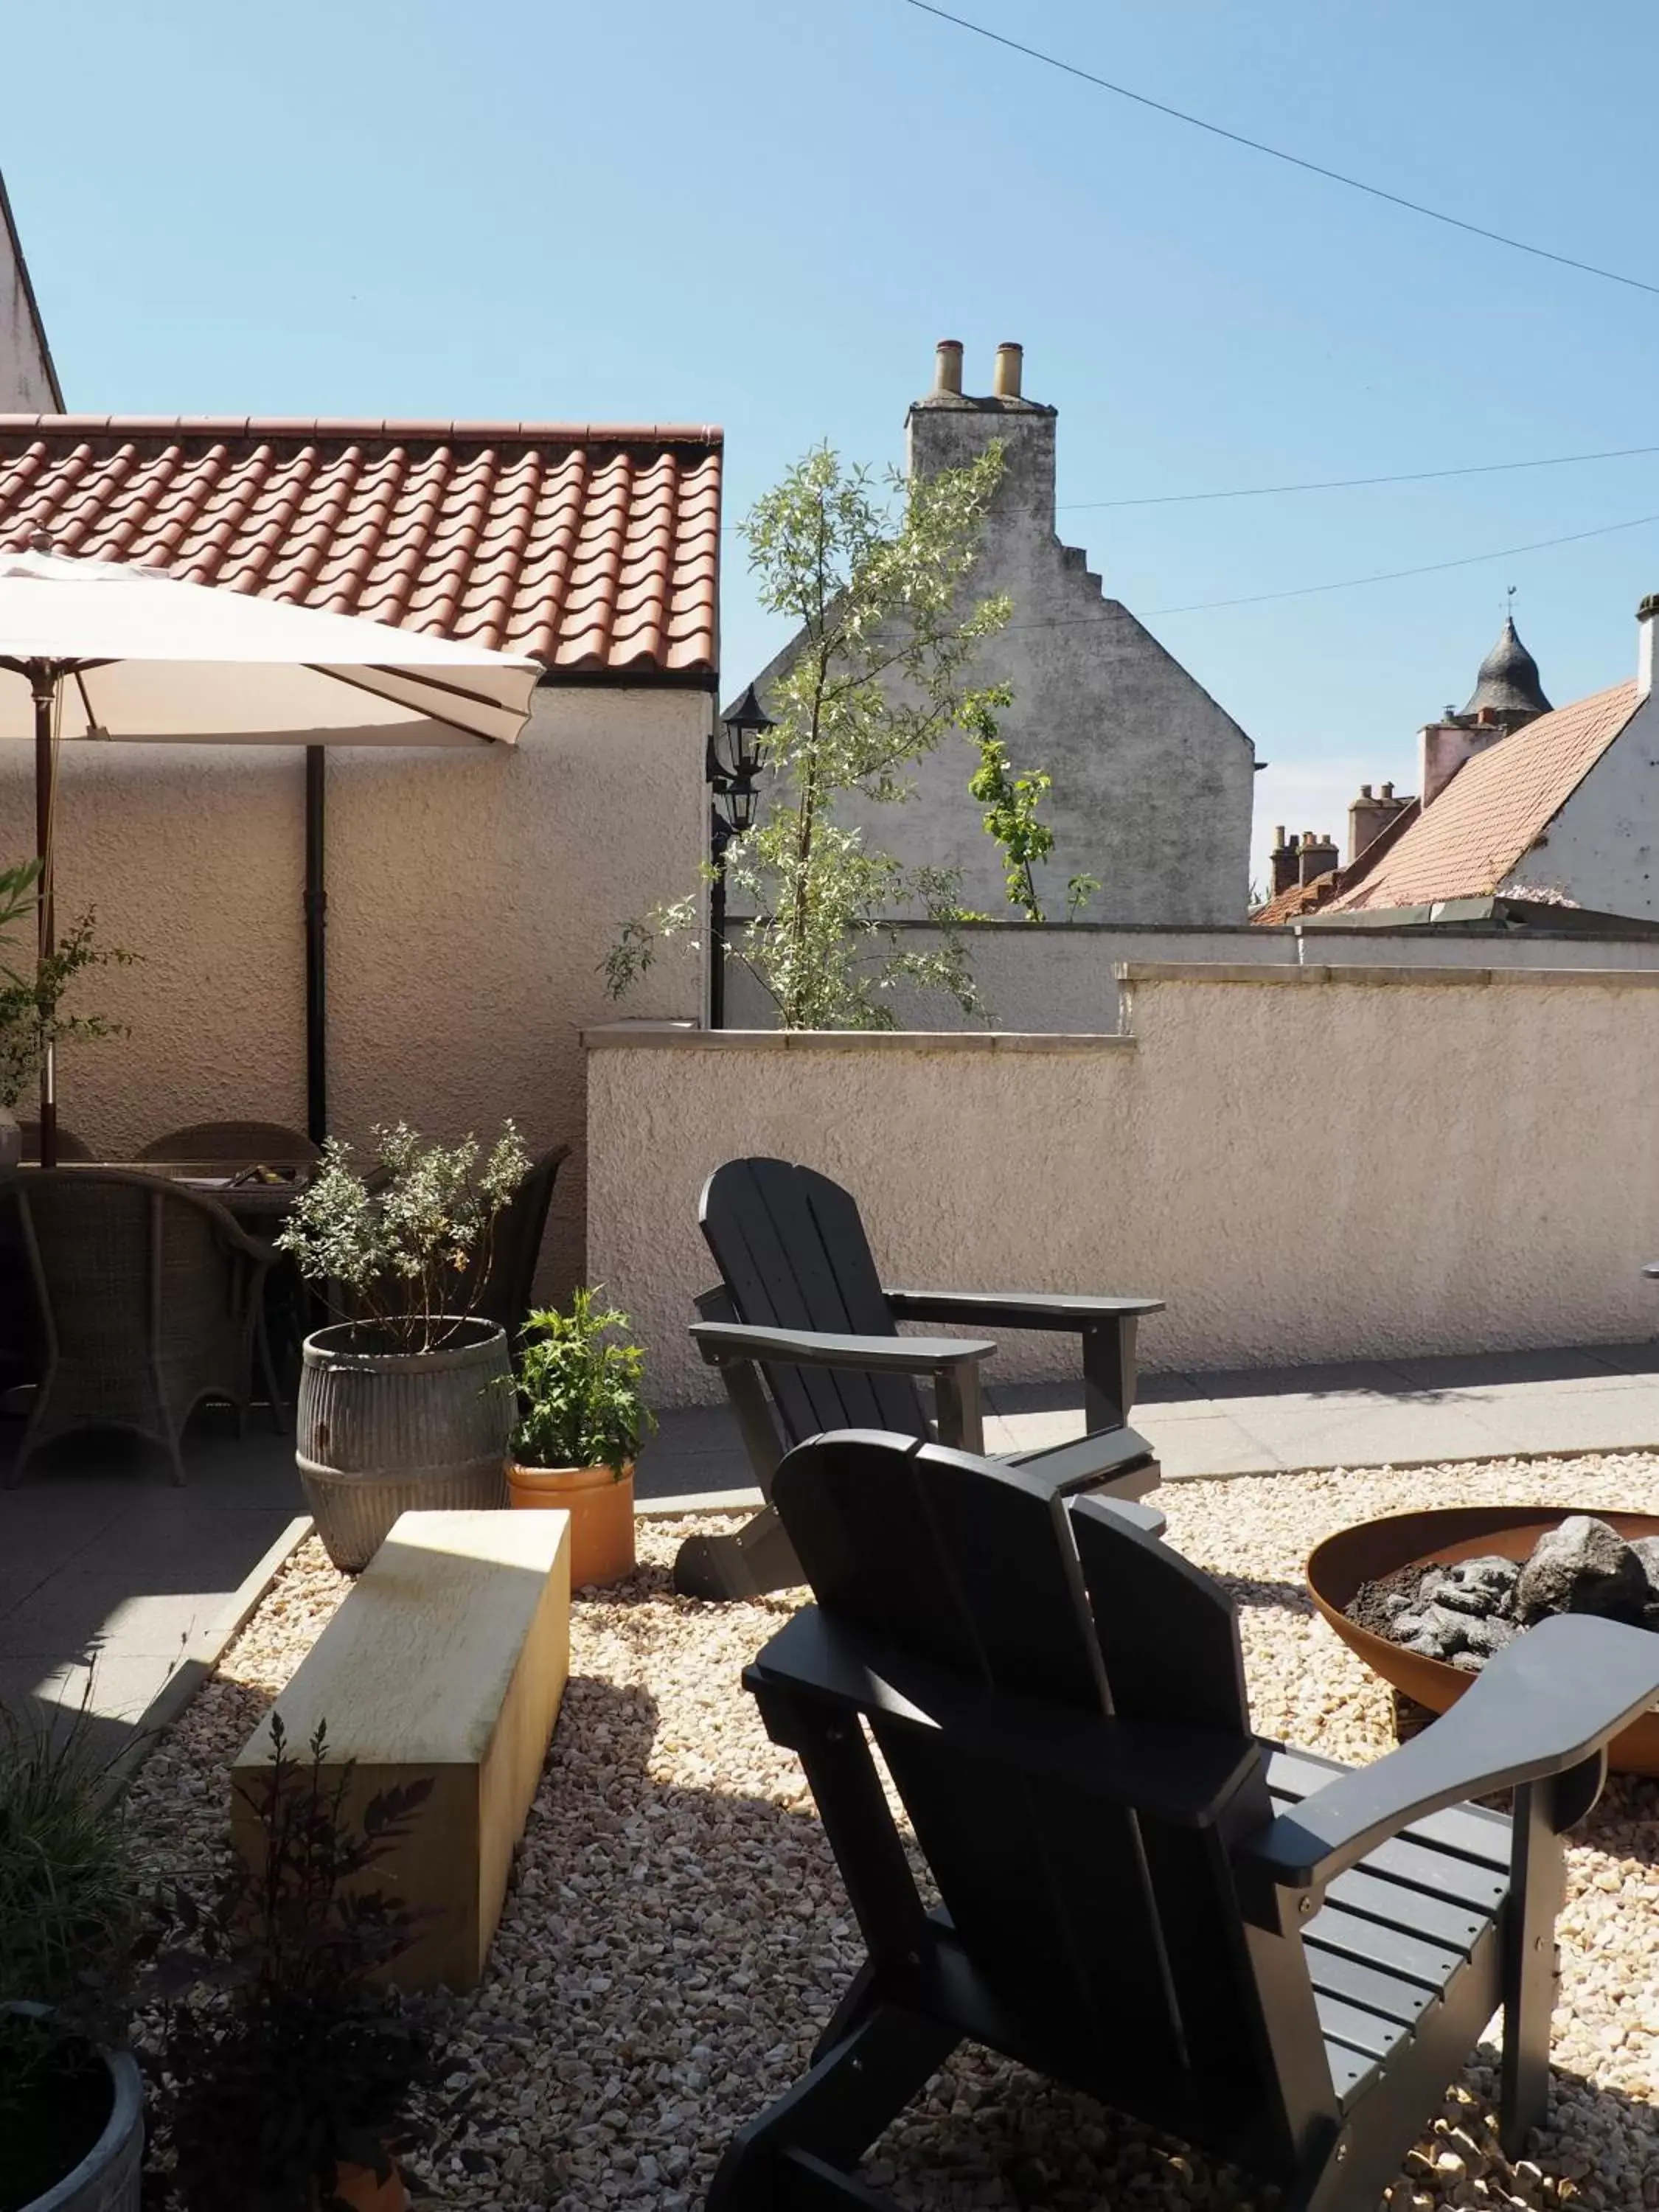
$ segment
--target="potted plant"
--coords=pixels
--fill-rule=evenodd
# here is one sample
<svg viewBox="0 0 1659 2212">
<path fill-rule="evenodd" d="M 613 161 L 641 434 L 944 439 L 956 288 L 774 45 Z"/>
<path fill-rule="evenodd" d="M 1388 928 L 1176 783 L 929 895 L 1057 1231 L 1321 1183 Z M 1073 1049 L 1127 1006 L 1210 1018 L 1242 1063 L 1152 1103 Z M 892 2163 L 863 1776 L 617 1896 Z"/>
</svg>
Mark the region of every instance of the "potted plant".
<svg viewBox="0 0 1659 2212">
<path fill-rule="evenodd" d="M 15 1110 L 37 1080 L 46 1049 L 70 1042 L 97 1040 L 129 1034 L 125 1024 L 98 1014 L 68 1014 L 63 1000 L 77 977 L 88 968 L 131 963 L 137 956 L 97 942 L 94 910 L 88 908 L 64 935 L 53 951 L 23 972 L 0 964 L 0 1170 L 18 1165 L 22 1143 Z M 33 904 L 40 864 L 33 860 L 0 873 L 0 948 L 9 947 L 9 931 Z"/>
<path fill-rule="evenodd" d="M 128 1969 L 141 1919 L 141 1877 L 105 1772 L 91 1755 L 81 1720 L 52 1730 L 0 1709 L 0 2212 L 137 2212 L 143 2136 L 140 2076 L 125 2041 Z"/>
<path fill-rule="evenodd" d="M 343 1318 L 306 1340 L 298 1401 L 296 1456 L 308 1504 L 335 1565 L 354 1572 L 366 1565 L 401 1511 L 415 1508 L 477 1508 L 505 1504 L 504 1469 L 512 1408 L 498 1384 L 511 1370 L 503 1328 L 474 1314 L 488 1276 L 493 1226 L 531 1164 L 511 1121 L 486 1157 L 473 1136 L 450 1148 L 427 1142 L 404 1124 L 373 1132 L 380 1160 L 368 1176 L 356 1171 L 349 1146 L 331 1139 L 315 1177 L 300 1195 L 276 1244 Z"/>
<path fill-rule="evenodd" d="M 643 1353 L 636 1345 L 617 1340 L 631 1326 L 624 1313 L 597 1307 L 593 1291 L 578 1288 L 568 1315 L 548 1309 L 532 1313 L 522 1334 L 515 1378 L 517 1412 L 507 1480 L 514 1507 L 560 1507 L 570 1511 L 572 1587 L 615 1583 L 630 1572 L 635 1563 L 632 1467 L 641 1437 L 655 1425 L 641 1396 Z"/>
<path fill-rule="evenodd" d="M 280 1719 L 272 1717 L 270 1765 L 253 1785 L 238 1785 L 253 1813 L 258 1848 L 233 1859 L 204 1903 L 178 1885 L 159 1898 L 139 1996 L 152 2008 L 153 2030 L 143 2045 L 157 2138 L 176 2201 L 195 2212 L 404 2212 L 409 2202 L 394 2158 L 412 2136 L 410 2106 L 430 2071 L 430 2030 L 410 2001 L 373 1982 L 418 1933 L 419 1916 L 372 1884 L 374 1870 L 407 1837 L 432 1784 L 426 1779 L 377 1796 L 356 1826 L 343 1811 L 351 1766 L 325 1774 L 326 1730 L 319 1727 L 302 1759 L 289 1752 Z"/>
</svg>

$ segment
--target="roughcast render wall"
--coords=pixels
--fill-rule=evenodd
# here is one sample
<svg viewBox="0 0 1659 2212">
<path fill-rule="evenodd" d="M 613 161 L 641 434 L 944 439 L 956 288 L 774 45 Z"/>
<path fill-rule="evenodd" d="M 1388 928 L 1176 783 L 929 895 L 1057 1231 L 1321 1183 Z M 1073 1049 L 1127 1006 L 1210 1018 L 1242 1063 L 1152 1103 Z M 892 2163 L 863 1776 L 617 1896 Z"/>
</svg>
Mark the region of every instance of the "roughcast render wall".
<svg viewBox="0 0 1659 2212">
<path fill-rule="evenodd" d="M 912 1285 L 1144 1292 L 1169 1302 L 1142 1336 L 1148 1365 L 1198 1368 L 1626 1340 L 1654 1332 L 1659 1294 L 1638 1267 L 1659 1255 L 1659 977 L 1649 973 L 1130 969 L 1127 1038 L 595 1034 L 589 1041 L 589 1267 L 639 1322 L 659 1401 L 688 1403 L 719 1395 L 684 1336 L 692 1297 L 713 1274 L 695 1224 L 701 1182 L 726 1157 L 768 1152 L 815 1164 L 857 1191 L 885 1279 Z M 994 1373 L 1006 1378 L 1067 1371 L 1064 1340 L 1006 1337 Z"/>
<path fill-rule="evenodd" d="M 511 1114 L 533 1148 L 570 1140 L 578 1148 L 556 1190 L 543 1279 L 548 1289 L 574 1280 L 581 1261 L 585 1024 L 612 1018 L 598 967 L 624 919 L 694 887 L 707 801 L 702 774 L 708 699 L 691 690 L 543 690 L 515 750 L 337 750 L 326 763 L 330 1075 L 332 1127 L 356 1140 L 375 1121 L 404 1119 L 432 1134 L 490 1133 Z M 209 1118 L 259 1118 L 305 1127 L 302 754 L 290 749 L 78 744 L 64 747 L 58 821 L 58 910 L 62 921 L 94 902 L 102 937 L 143 956 L 139 964 L 83 978 L 76 1003 L 126 1020 L 129 1038 L 65 1050 L 59 1066 L 59 1117 L 103 1158 L 120 1159 L 165 1129 Z M 0 860 L 33 849 L 32 747 L 0 748 Z M 698 1006 L 698 975 L 691 957 L 660 960 L 628 1004 L 629 1013 L 688 1018 Z"/>
</svg>

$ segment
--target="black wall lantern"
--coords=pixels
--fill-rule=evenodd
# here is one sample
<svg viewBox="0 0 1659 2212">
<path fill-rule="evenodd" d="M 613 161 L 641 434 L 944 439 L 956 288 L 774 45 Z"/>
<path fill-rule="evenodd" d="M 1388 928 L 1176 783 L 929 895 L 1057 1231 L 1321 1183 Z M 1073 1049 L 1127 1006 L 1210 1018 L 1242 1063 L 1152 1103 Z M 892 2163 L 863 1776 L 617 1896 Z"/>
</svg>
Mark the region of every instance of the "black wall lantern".
<svg viewBox="0 0 1659 2212">
<path fill-rule="evenodd" d="M 722 719 L 708 743 L 705 773 L 712 792 L 709 838 L 714 878 L 710 890 L 712 957 L 710 975 L 710 1027 L 724 1027 L 726 912 L 726 853 L 731 840 L 749 830 L 754 821 L 763 739 L 775 726 L 760 708 L 752 683 L 731 714 Z"/>
</svg>

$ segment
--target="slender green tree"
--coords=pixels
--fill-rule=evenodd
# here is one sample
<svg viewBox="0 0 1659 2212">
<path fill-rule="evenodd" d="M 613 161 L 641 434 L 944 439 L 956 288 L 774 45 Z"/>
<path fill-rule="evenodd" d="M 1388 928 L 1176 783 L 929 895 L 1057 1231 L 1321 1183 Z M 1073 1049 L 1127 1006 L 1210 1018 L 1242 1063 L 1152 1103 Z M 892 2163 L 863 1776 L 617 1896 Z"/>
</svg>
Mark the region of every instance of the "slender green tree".
<svg viewBox="0 0 1659 2212">
<path fill-rule="evenodd" d="M 971 680 L 976 650 L 1010 618 L 1008 599 L 991 597 L 960 611 L 1003 459 L 996 445 L 968 467 L 915 479 L 846 466 L 826 445 L 806 455 L 741 525 L 763 607 L 798 625 L 798 650 L 764 702 L 775 724 L 765 744 L 765 792 L 755 825 L 726 848 L 727 893 L 754 916 L 733 951 L 768 990 L 784 1028 L 887 1028 L 896 1025 L 890 996 L 900 985 L 945 994 L 970 1014 L 983 1012 L 957 926 L 964 919 L 957 872 L 903 866 L 836 810 L 849 799 L 902 805 L 915 794 L 909 770 L 953 732 L 979 732 L 1007 690 Z M 651 963 L 658 939 L 695 926 L 695 895 L 627 927 L 605 965 L 615 996 Z M 905 915 L 934 924 L 934 942 L 913 950 L 891 923 Z"/>
</svg>

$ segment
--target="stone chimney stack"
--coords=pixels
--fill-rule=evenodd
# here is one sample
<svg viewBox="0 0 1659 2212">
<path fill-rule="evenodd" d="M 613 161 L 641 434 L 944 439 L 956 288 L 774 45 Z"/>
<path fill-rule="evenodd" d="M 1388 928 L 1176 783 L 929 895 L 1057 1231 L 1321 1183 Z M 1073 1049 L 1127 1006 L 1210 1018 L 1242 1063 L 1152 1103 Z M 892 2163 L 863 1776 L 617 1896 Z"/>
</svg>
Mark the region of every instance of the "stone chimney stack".
<svg viewBox="0 0 1659 2212">
<path fill-rule="evenodd" d="M 1480 716 L 1454 716 L 1449 708 L 1448 718 L 1425 726 L 1419 733 L 1421 804 L 1426 808 L 1468 760 L 1503 739 L 1506 733 L 1502 723 Z"/>
<path fill-rule="evenodd" d="M 1370 784 L 1362 785 L 1358 797 L 1349 806 L 1348 861 L 1357 860 L 1391 822 L 1412 802 L 1407 798 L 1396 796 L 1392 783 L 1382 783 L 1374 795 Z"/>
<path fill-rule="evenodd" d="M 1656 629 L 1659 628 L 1659 594 L 1649 594 L 1641 600 L 1637 611 L 1638 629 L 1638 695 L 1644 698 L 1650 696 L 1654 688 Z"/>
<path fill-rule="evenodd" d="M 1340 854 L 1334 841 L 1328 834 L 1306 831 L 1304 835 L 1297 854 L 1297 881 L 1305 888 L 1319 878 L 1334 871 L 1340 865 Z"/>
<path fill-rule="evenodd" d="M 1297 841 L 1288 838 L 1285 827 L 1279 825 L 1275 828 L 1273 846 L 1269 854 L 1270 882 L 1268 896 L 1272 898 L 1279 896 L 1298 881 Z"/>
<path fill-rule="evenodd" d="M 1023 349 L 1011 341 L 997 349 L 988 394 L 982 397 L 963 392 L 963 346 L 956 340 L 944 340 L 937 347 L 933 389 L 912 404 L 906 423 L 909 472 L 919 478 L 972 464 L 994 440 L 1003 447 L 1004 472 L 988 522 L 988 532 L 1014 538 L 1029 548 L 1033 537 L 1048 544 L 1055 535 L 1055 410 L 1023 396 Z"/>
</svg>

